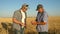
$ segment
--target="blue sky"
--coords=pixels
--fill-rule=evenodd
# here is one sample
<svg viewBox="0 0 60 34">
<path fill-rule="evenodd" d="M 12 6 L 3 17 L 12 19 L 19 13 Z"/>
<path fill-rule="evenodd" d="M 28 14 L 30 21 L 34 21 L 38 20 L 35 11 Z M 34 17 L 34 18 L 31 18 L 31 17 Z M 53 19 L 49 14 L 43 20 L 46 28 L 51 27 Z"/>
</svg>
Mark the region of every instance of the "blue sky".
<svg viewBox="0 0 60 34">
<path fill-rule="evenodd" d="M 30 16 L 36 16 L 37 13 L 36 8 L 38 4 L 42 4 L 43 5 L 45 10 L 48 14 L 50 16 L 60 16 L 60 0 L 0 0 L 0 17 L 12 17 L 15 10 L 17 10 L 21 8 L 22 4 L 27 3 L 29 5 L 29 9 L 27 11 L 27 15 Z"/>
</svg>

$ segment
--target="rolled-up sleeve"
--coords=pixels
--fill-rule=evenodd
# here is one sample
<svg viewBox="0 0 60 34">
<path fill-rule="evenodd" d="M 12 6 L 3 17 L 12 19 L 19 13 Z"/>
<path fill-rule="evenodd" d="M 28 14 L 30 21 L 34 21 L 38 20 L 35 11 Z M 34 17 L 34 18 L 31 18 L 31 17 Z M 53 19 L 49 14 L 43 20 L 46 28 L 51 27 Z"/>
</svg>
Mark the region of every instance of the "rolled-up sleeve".
<svg viewBox="0 0 60 34">
<path fill-rule="evenodd" d="M 15 11 L 13 15 L 13 18 L 17 18 L 18 14 L 16 11 Z"/>
</svg>

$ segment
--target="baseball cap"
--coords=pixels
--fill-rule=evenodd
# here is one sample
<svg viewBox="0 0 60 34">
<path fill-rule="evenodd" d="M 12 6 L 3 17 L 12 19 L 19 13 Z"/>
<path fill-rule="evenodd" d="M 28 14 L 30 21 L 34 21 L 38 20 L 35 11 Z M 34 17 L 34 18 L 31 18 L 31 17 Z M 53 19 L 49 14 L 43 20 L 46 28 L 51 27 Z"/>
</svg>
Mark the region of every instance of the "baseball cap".
<svg viewBox="0 0 60 34">
<path fill-rule="evenodd" d="M 43 8 L 43 5 L 42 4 L 38 4 L 37 7 L 36 11 L 37 10 L 41 8 Z"/>
</svg>

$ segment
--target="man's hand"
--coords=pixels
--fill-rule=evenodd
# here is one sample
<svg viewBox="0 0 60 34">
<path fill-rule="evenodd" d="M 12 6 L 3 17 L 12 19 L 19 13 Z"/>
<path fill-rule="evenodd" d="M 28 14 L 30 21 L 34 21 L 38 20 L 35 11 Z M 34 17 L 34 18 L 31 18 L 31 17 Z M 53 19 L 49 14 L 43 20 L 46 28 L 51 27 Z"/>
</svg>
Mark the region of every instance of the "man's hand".
<svg viewBox="0 0 60 34">
<path fill-rule="evenodd" d="M 35 21 L 31 21 L 32 25 L 37 25 L 37 22 Z"/>
<path fill-rule="evenodd" d="M 24 23 L 20 23 L 20 25 L 25 27 L 26 25 Z"/>
<path fill-rule="evenodd" d="M 35 21 L 31 21 L 32 25 L 38 25 L 36 24 L 41 25 L 45 25 L 47 23 L 43 22 L 38 23 Z"/>
</svg>

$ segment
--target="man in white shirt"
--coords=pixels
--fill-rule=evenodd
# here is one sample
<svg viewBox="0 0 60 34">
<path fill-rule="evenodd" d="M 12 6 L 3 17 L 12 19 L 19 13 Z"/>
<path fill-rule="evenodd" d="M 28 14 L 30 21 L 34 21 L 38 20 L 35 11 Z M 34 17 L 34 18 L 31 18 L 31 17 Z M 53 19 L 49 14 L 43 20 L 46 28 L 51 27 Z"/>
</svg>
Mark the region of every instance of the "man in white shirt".
<svg viewBox="0 0 60 34">
<path fill-rule="evenodd" d="M 18 10 L 14 12 L 13 17 L 13 26 L 14 34 L 24 34 L 24 29 L 26 25 L 26 16 L 27 18 L 26 12 L 28 8 L 28 5 L 27 4 L 23 4 L 21 8 L 21 9 Z"/>
</svg>

